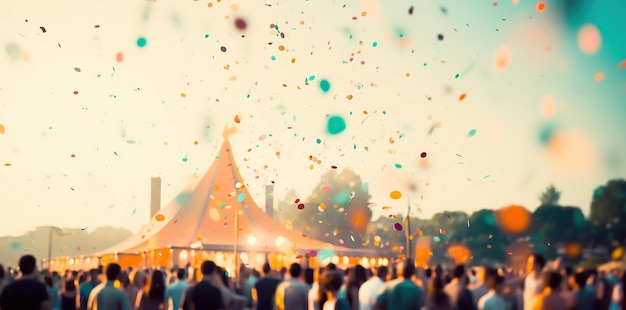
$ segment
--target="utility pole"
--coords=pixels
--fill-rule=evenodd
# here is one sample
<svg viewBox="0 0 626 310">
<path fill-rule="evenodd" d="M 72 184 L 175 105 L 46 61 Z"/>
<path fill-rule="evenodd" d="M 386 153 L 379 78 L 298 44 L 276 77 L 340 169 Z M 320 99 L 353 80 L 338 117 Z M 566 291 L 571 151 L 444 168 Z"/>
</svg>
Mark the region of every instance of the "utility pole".
<svg viewBox="0 0 626 310">
<path fill-rule="evenodd" d="M 234 247 L 235 263 L 235 267 L 234 271 L 235 273 L 234 282 L 238 284 L 239 278 L 239 253 L 238 249 L 239 231 L 239 213 L 238 215 L 236 211 L 234 218 L 235 222 L 234 229 L 235 229 L 234 234 Z"/>
</svg>

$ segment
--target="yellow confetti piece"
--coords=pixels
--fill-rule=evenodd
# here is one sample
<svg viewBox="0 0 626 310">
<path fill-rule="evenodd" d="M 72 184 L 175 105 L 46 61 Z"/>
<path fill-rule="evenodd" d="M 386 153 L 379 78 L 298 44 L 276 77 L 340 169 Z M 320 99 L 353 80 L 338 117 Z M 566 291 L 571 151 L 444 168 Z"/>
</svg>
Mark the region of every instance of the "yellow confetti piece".
<svg viewBox="0 0 626 310">
<path fill-rule="evenodd" d="M 181 93 L 180 95 L 183 99 L 184 97 L 185 99 L 186 95 L 185 93 Z"/>
<path fill-rule="evenodd" d="M 164 215 L 160 214 L 158 214 L 155 216 L 155 220 L 160 221 L 164 221 L 165 219 Z"/>
<path fill-rule="evenodd" d="M 392 193 L 391 191 L 389 195 L 390 197 L 390 198 L 394 199 L 398 199 L 402 197 L 402 196 L 401 192 L 397 191 L 392 191 Z"/>
<path fill-rule="evenodd" d="M 0 134 L 4 134 L 5 132 L 5 128 L 1 123 L 0 125 Z"/>
</svg>

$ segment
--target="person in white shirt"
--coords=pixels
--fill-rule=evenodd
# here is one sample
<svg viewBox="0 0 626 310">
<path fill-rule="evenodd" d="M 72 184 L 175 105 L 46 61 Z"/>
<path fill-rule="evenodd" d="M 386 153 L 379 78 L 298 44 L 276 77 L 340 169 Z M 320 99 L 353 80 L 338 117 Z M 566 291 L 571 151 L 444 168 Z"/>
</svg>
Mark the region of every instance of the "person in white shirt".
<svg viewBox="0 0 626 310">
<path fill-rule="evenodd" d="M 385 284 L 385 280 L 387 276 L 388 272 L 388 268 L 385 266 L 380 266 L 376 268 L 374 276 L 362 284 L 358 292 L 358 301 L 360 310 L 373 310 L 376 302 L 376 298 L 382 290 Z"/>
<path fill-rule="evenodd" d="M 478 300 L 477 306 L 478 310 L 507 310 L 507 305 L 504 299 L 501 295 L 504 287 L 504 278 L 499 275 L 493 275 L 488 278 L 486 282 L 489 289 L 487 293 Z"/>
<path fill-rule="evenodd" d="M 523 300 L 524 302 L 524 310 L 532 310 L 535 298 L 543 292 L 543 271 L 545 264 L 545 258 L 540 254 L 534 254 L 528 257 L 527 264 L 527 271 L 528 273 L 525 279 L 524 284 Z"/>
</svg>

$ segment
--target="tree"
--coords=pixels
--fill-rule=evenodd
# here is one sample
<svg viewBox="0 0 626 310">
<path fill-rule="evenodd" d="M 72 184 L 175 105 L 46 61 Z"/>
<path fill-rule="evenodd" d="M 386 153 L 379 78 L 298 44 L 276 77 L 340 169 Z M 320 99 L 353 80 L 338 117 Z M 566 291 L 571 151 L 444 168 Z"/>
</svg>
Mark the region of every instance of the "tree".
<svg viewBox="0 0 626 310">
<path fill-rule="evenodd" d="M 531 228 L 531 241 L 535 243 L 537 251 L 544 252 L 548 258 L 555 258 L 558 245 L 563 245 L 569 242 L 574 242 L 583 245 L 588 245 L 591 240 L 588 233 L 580 233 L 585 231 L 589 231 L 589 225 L 582 212 L 578 207 L 565 207 L 550 205 L 546 205 L 538 207 L 533 213 L 533 222 Z"/>
<path fill-rule="evenodd" d="M 617 180 L 611 180 L 604 186 L 598 187 L 594 192 L 590 210 L 590 218 L 592 222 L 608 229 L 608 234 L 604 237 L 610 240 L 615 240 L 621 243 L 626 242 L 626 223 L 623 222 L 626 217 L 626 181 L 622 179 Z"/>
<path fill-rule="evenodd" d="M 558 205 L 561 193 L 551 184 L 552 185 L 549 185 L 545 192 L 544 192 L 539 196 L 541 204 L 541 206 L 554 206 Z"/>
<path fill-rule="evenodd" d="M 320 181 L 308 197 L 288 197 L 284 200 L 278 202 L 279 218 L 282 222 L 304 232 L 310 237 L 349 247 L 361 247 L 366 239 L 365 234 L 368 230 L 371 218 L 372 212 L 368 207 L 370 197 L 366 184 L 362 183 L 361 178 L 350 169 L 343 169 L 340 174 L 335 170 L 330 170 L 321 177 Z M 292 191 L 289 195 L 296 195 Z"/>
</svg>

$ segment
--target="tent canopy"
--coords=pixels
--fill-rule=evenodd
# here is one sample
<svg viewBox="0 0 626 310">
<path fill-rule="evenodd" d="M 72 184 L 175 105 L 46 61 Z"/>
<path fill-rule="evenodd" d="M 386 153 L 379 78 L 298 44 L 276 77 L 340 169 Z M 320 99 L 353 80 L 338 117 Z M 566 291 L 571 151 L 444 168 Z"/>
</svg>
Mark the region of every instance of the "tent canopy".
<svg viewBox="0 0 626 310">
<path fill-rule="evenodd" d="M 238 230 L 238 244 L 251 251 L 274 252 L 296 252 L 301 254 L 322 249 L 330 249 L 341 255 L 378 256 L 376 251 L 363 249 L 356 250 L 338 246 L 312 239 L 301 232 L 287 228 L 261 210 L 252 198 L 235 164 L 229 139 L 225 130 L 223 144 L 212 165 L 196 186 L 183 191 L 165 207 L 152 218 L 150 222 L 132 236 L 120 243 L 96 254 L 100 255 L 110 253 L 136 253 L 152 249 L 169 247 L 186 248 L 194 247 L 210 250 L 234 250 L 235 231 Z"/>
</svg>

